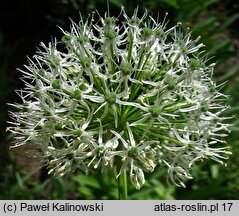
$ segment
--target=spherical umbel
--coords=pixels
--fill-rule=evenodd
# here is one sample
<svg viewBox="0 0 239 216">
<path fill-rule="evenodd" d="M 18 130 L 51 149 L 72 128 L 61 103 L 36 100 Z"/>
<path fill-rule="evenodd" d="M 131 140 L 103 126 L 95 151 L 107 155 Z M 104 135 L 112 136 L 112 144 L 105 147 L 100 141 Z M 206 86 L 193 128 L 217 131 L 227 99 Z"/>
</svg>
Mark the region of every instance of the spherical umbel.
<svg viewBox="0 0 239 216">
<path fill-rule="evenodd" d="M 225 138 L 228 133 L 228 125 L 224 123 L 225 117 L 220 116 L 227 107 L 224 103 L 225 97 L 218 89 L 212 78 L 214 64 L 208 65 L 199 39 L 193 40 L 188 32 L 182 34 L 179 24 L 167 29 L 165 21 L 159 23 L 146 13 L 141 17 L 137 17 L 137 9 L 131 18 L 122 10 L 121 17 L 94 17 L 94 15 L 86 21 L 80 20 L 79 24 L 72 23 L 70 32 L 63 31 L 62 44 L 66 48 L 64 52 L 56 47 L 60 42 L 41 44 L 42 49 L 29 62 L 21 72 L 26 86 L 18 92 L 22 99 L 22 104 L 11 104 L 19 111 L 10 113 L 13 120 L 8 130 L 15 134 L 16 142 L 15 147 L 29 143 L 37 148 L 50 172 L 57 176 L 81 171 L 87 174 L 93 169 L 102 169 L 107 166 L 120 168 L 117 177 L 126 169 L 135 188 L 140 188 L 145 181 L 144 176 L 144 171 L 153 172 L 156 166 L 168 168 L 168 175 L 172 182 L 179 186 L 184 186 L 184 181 L 191 178 L 190 169 L 195 162 L 210 158 L 220 163 L 230 154 L 225 143 Z"/>
</svg>

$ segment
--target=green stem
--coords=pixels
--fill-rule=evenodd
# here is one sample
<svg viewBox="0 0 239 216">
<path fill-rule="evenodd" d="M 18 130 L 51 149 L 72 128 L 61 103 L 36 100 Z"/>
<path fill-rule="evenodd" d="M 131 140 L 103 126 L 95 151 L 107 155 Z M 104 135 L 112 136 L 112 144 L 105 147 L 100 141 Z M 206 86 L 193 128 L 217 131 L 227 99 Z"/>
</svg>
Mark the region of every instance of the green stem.
<svg viewBox="0 0 239 216">
<path fill-rule="evenodd" d="M 121 200 L 127 200 L 127 172 L 125 169 L 118 178 L 118 199 Z"/>
</svg>

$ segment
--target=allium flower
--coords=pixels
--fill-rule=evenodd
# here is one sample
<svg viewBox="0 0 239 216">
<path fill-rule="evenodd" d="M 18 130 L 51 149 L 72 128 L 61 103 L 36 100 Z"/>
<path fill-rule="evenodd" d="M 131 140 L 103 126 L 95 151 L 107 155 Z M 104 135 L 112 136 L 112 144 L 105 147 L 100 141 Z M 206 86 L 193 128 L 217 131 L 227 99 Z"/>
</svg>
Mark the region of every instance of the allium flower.
<svg viewBox="0 0 239 216">
<path fill-rule="evenodd" d="M 139 189 L 145 181 L 144 172 L 153 172 L 156 166 L 167 167 L 169 179 L 178 186 L 184 186 L 184 181 L 191 178 L 190 169 L 195 162 L 209 158 L 221 163 L 230 153 L 224 139 L 228 132 L 228 124 L 223 123 L 226 118 L 220 115 L 228 108 L 224 105 L 225 96 L 219 92 L 219 88 L 212 79 L 214 64 L 208 65 L 206 56 L 199 39 L 193 40 L 189 32 L 183 33 L 180 24 L 167 29 L 165 19 L 160 23 L 146 13 L 139 19 L 136 10 L 131 18 L 123 10 L 119 17 L 110 17 L 108 13 L 104 17 L 93 15 L 85 21 L 81 20 L 78 24 L 72 22 L 70 32 L 63 31 L 62 43 L 56 41 L 47 45 L 42 43 L 41 47 L 22 72 L 25 89 L 18 91 L 22 100 L 22 104 L 11 104 L 19 111 L 11 113 L 13 121 L 8 129 L 15 134 L 16 140 L 15 147 L 27 144 L 34 145 L 51 173 L 58 176 L 81 171 L 87 174 L 92 170 L 101 169 L 103 173 L 105 166 L 118 167 L 117 178 L 126 170 L 134 186 Z M 57 47 L 61 43 L 61 50 Z"/>
</svg>

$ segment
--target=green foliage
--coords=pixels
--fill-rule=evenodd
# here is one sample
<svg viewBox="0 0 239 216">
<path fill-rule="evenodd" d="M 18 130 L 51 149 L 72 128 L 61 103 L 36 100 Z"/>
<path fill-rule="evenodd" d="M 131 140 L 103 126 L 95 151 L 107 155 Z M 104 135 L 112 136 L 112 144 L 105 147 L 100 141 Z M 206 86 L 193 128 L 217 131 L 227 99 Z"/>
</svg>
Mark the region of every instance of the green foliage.
<svg viewBox="0 0 239 216">
<path fill-rule="evenodd" d="M 4 101 L 5 102 L 8 95 L 10 91 L 10 87 L 12 83 L 12 77 L 10 73 L 9 75 L 9 70 L 10 66 L 9 63 L 11 55 L 15 47 L 13 45 L 10 49 L 9 47 L 5 45 L 5 40 L 4 35 L 0 30 L 0 97 L 2 101 L 1 103 Z M 3 125 L 5 125 L 5 124 L 7 113 L 6 105 L 5 104 L 0 104 L 3 106 L 0 106 L 0 123 L 1 121 L 0 127 L 1 131 L 4 130 Z M 1 134 L 0 136 L 1 138 Z"/>
</svg>

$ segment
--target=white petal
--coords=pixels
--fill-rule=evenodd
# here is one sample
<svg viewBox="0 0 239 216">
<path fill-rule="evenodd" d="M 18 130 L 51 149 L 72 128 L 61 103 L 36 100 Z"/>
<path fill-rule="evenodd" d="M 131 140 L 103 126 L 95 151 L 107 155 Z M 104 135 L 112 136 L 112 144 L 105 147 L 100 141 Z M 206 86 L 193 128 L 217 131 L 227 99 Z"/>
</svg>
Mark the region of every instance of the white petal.
<svg viewBox="0 0 239 216">
<path fill-rule="evenodd" d="M 130 140 L 131 145 L 134 146 L 136 145 L 132 131 L 129 126 L 129 124 L 127 121 L 126 125 L 128 132 Z"/>
<path fill-rule="evenodd" d="M 112 133 L 121 140 L 126 149 L 130 148 L 129 147 L 128 144 L 123 138 L 120 134 L 115 131 L 111 130 Z"/>
</svg>

